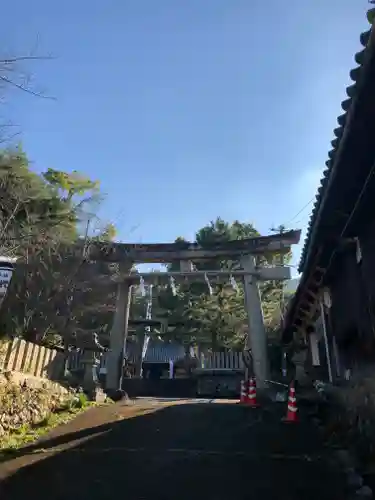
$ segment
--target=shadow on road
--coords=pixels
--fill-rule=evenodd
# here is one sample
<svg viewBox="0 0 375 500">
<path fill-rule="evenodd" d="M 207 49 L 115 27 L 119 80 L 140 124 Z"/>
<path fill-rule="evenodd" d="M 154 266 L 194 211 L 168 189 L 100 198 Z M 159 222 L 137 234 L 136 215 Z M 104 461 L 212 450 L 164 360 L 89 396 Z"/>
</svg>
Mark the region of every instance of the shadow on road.
<svg viewBox="0 0 375 500">
<path fill-rule="evenodd" d="M 1 498 L 8 500 L 22 500 L 33 491 L 41 499 L 111 499 L 121 491 L 125 499 L 180 500 L 262 499 L 297 500 L 344 498 L 339 474 L 329 467 L 321 455 L 323 448 L 313 428 L 303 424 L 293 427 L 280 425 L 279 415 L 262 410 L 253 411 L 236 405 L 220 404 L 175 404 L 145 415 L 90 427 L 90 411 L 86 416 L 86 429 L 74 428 L 74 422 L 65 427 L 65 432 L 23 449 L 18 456 L 0 464 Z"/>
</svg>

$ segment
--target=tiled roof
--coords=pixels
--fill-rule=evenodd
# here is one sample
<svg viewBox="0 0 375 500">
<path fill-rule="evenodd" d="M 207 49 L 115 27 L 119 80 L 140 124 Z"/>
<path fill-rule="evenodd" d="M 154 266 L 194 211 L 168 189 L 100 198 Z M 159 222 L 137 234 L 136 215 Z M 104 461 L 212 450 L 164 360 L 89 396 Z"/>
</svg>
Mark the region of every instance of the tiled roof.
<svg viewBox="0 0 375 500">
<path fill-rule="evenodd" d="M 168 363 L 170 360 L 175 362 L 180 359 L 184 358 L 185 354 L 185 350 L 183 346 L 179 344 L 173 342 L 169 343 L 152 339 L 150 339 L 146 352 L 144 359 L 144 362 L 157 363 Z M 130 343 L 127 346 L 127 354 L 129 358 L 133 361 L 135 360 L 137 355 L 138 349 L 136 344 Z"/>
<path fill-rule="evenodd" d="M 312 212 L 310 218 L 304 245 L 301 255 L 299 267 L 299 272 L 303 272 L 308 258 L 310 247 L 313 242 L 314 231 L 318 221 L 320 212 L 323 206 L 323 202 L 328 187 L 332 179 L 335 168 L 337 155 L 342 141 L 347 131 L 350 122 L 352 105 L 355 103 L 357 93 L 361 80 L 364 66 L 366 62 L 369 42 L 372 28 L 360 35 L 360 42 L 364 48 L 355 55 L 355 62 L 359 65 L 350 71 L 350 77 L 354 83 L 347 88 L 346 91 L 348 98 L 340 104 L 344 112 L 337 119 L 338 127 L 333 130 L 335 138 L 331 141 L 332 147 L 328 154 L 328 159 L 325 164 L 327 168 L 324 171 L 316 196 Z M 375 7 L 367 12 L 367 18 L 371 26 L 375 18 Z"/>
<path fill-rule="evenodd" d="M 185 357 L 185 351 L 183 346 L 175 344 L 166 344 L 162 343 L 158 344 L 150 342 L 145 355 L 144 362 L 158 363 L 167 363 L 170 361 L 176 362 L 176 361 Z"/>
</svg>

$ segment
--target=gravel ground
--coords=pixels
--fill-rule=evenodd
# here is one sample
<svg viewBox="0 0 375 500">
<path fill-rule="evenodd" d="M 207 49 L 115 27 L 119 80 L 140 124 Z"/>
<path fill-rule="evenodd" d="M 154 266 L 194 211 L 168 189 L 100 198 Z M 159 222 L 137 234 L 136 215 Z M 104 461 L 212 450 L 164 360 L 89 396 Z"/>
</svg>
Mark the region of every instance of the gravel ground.
<svg viewBox="0 0 375 500">
<path fill-rule="evenodd" d="M 0 463 L 0 498 L 6 500 L 23 500 L 32 495 L 40 500 L 113 499 L 117 493 L 127 500 L 238 500 L 242 499 L 313 500 L 343 500 L 345 496 L 341 475 L 333 468 L 313 426 L 306 422 L 290 425 L 280 422 L 285 405 L 274 404 L 258 409 L 246 408 L 229 401 L 223 402 L 212 400 L 151 400 L 143 399 L 129 406 L 122 403 L 90 410 L 65 426 L 57 428 L 37 444 L 23 449 L 18 455 Z"/>
</svg>

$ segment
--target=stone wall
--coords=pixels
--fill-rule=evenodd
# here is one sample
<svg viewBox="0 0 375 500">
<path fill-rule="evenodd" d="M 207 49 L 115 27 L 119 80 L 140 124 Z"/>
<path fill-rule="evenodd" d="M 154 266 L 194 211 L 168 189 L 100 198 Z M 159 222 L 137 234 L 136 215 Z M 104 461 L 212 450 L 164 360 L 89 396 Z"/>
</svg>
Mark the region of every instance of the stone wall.
<svg viewBox="0 0 375 500">
<path fill-rule="evenodd" d="M 0 371 L 5 372 L 15 372 L 27 374 L 34 377 L 38 377 L 51 380 L 58 380 L 62 378 L 64 363 L 64 357 L 61 352 L 28 342 L 18 338 L 13 339 L 0 343 Z"/>
<path fill-rule="evenodd" d="M 34 425 L 40 423 L 52 413 L 58 410 L 70 406 L 73 396 L 64 388 L 46 380 L 41 384 L 35 384 L 29 383 L 29 377 L 32 382 L 33 375 L 22 374 L 24 379 L 22 385 L 15 372 L 6 372 L 0 375 L 0 449 L 1 447 L 1 438 L 5 435 L 9 434 L 26 425 Z M 41 382 L 40 377 L 37 381 Z"/>
</svg>

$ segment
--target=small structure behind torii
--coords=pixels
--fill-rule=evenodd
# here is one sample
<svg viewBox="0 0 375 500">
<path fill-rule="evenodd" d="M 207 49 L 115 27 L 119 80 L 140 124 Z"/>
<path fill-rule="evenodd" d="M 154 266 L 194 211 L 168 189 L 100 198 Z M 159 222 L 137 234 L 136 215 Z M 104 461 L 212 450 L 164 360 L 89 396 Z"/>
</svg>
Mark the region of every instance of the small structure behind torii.
<svg viewBox="0 0 375 500">
<path fill-rule="evenodd" d="M 248 318 L 249 333 L 247 347 L 252 349 L 255 374 L 259 388 L 265 387 L 268 376 L 267 342 L 263 319 L 263 315 L 258 285 L 258 281 L 290 279 L 290 268 L 282 265 L 258 266 L 256 262 L 256 256 L 263 256 L 271 262 L 275 254 L 284 255 L 290 251 L 291 245 L 299 243 L 300 230 L 272 235 L 214 244 L 202 247 L 195 243 L 181 242 L 162 244 L 138 244 L 96 243 L 90 249 L 90 259 L 120 263 L 120 272 L 115 315 L 110 336 L 110 346 L 107 365 L 107 390 L 114 391 L 119 389 L 127 336 L 132 285 L 139 284 L 140 275 L 130 271 L 134 264 L 147 263 L 163 263 L 180 262 L 180 272 L 161 272 L 143 273 L 142 277 L 145 283 L 155 285 L 168 283 L 171 278 L 196 281 L 209 279 L 211 283 L 227 281 L 232 277 L 242 279 L 244 283 L 245 301 Z M 242 269 L 234 271 L 194 271 L 192 263 L 196 261 L 216 259 L 221 257 L 239 261 Z"/>
</svg>

